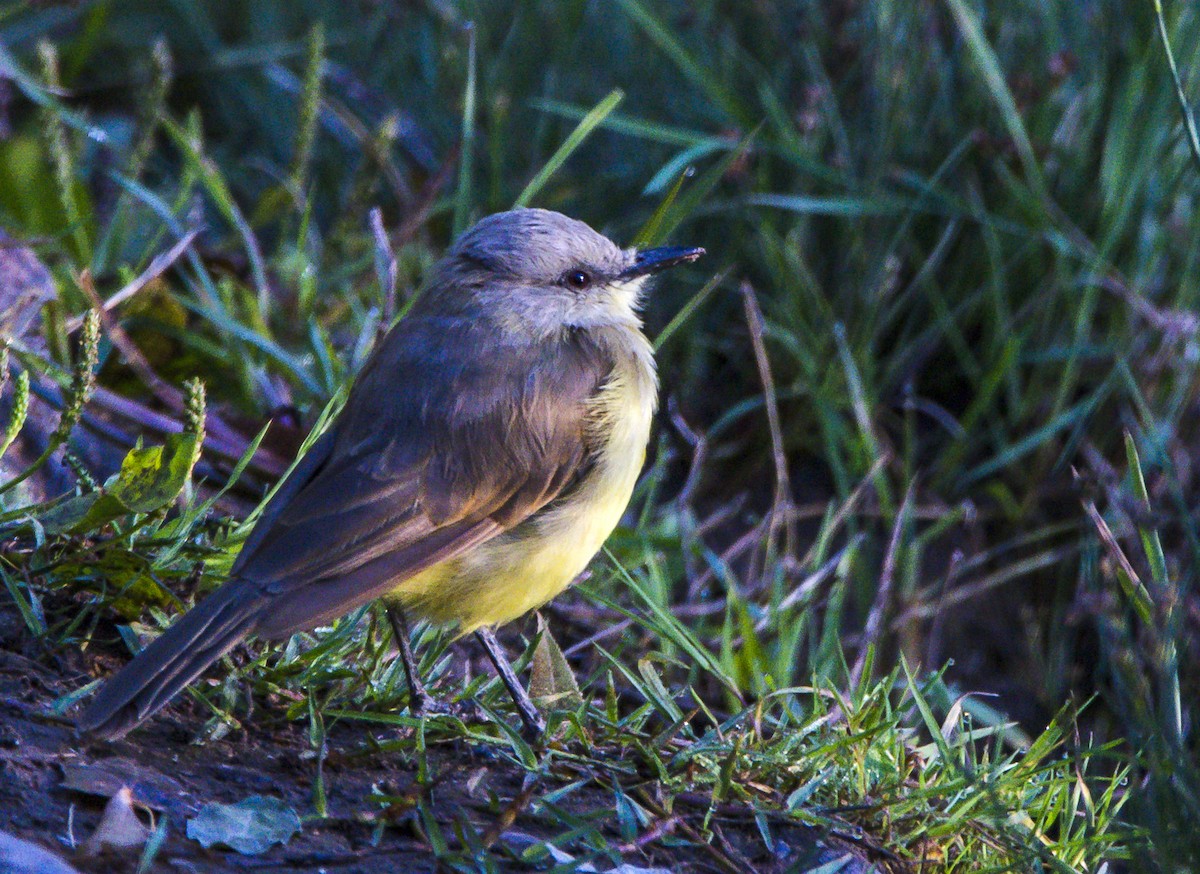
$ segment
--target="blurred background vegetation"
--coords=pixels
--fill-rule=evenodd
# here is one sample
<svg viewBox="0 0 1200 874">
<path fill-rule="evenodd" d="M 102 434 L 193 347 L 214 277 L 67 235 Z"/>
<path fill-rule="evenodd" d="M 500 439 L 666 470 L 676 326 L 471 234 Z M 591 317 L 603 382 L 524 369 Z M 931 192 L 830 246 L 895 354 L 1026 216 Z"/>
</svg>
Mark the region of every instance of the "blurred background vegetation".
<svg viewBox="0 0 1200 874">
<path fill-rule="evenodd" d="M 1200 818 L 1197 718 L 1200 538 L 1196 515 L 1200 276 L 1199 158 L 1180 111 L 1199 91 L 1200 13 L 1193 4 L 1080 0 L 865 2 L 646 0 L 523 2 L 10 2 L 0 10 L 0 226 L 35 249 L 60 289 L 44 316 L 51 329 L 87 308 L 89 284 L 105 299 L 193 229 L 200 231 L 185 255 L 112 314 L 158 378 L 175 385 L 195 375 L 207 382 L 209 410 L 248 441 L 271 416 L 281 422 L 264 443 L 285 464 L 307 428 L 366 356 L 380 324 L 404 309 L 436 255 L 470 221 L 523 200 L 581 218 L 615 238 L 706 246 L 710 257 L 667 281 L 647 302 L 647 331 L 658 340 L 665 405 L 646 478 L 611 553 L 664 612 L 682 618 L 750 698 L 818 679 L 838 685 L 906 663 L 943 674 L 947 700 L 978 691 L 965 705 L 982 724 L 1012 718 L 1034 735 L 1066 704 L 1081 708 L 1078 744 L 1111 742 L 1097 768 L 1133 767 L 1126 813 L 1157 849 L 1134 854 L 1147 871 L 1200 867 L 1193 827 Z M 601 630 L 605 599 L 623 600 L 621 576 L 600 560 L 590 584 L 593 614 L 572 601 L 555 613 L 564 647 Z M 171 407 L 105 339 L 99 350 L 100 385 L 155 411 Z M 48 359 L 66 365 L 70 350 L 49 329 Z M 624 645 L 633 654 L 649 646 L 633 633 Z M 386 247 L 368 217 L 378 207 Z"/>
</svg>

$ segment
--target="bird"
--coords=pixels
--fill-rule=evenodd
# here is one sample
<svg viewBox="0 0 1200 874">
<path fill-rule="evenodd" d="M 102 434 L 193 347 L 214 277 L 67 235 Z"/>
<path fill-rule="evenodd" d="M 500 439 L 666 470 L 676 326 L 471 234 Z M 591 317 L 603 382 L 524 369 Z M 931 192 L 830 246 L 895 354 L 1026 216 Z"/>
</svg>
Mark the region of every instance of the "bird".
<svg viewBox="0 0 1200 874">
<path fill-rule="evenodd" d="M 355 380 L 341 411 L 281 483 L 242 546 L 226 582 L 190 609 L 104 683 L 76 722 L 79 732 L 98 739 L 118 739 L 150 717 L 247 636 L 277 640 L 318 627 L 372 601 L 383 600 L 405 669 L 414 713 L 429 705 L 408 643 L 408 616 L 477 637 L 511 696 L 528 735 L 541 735 L 545 724 L 495 640 L 493 629 L 549 602 L 583 572 L 623 516 L 643 466 L 659 390 L 653 349 L 642 329 L 640 306 L 649 278 L 667 268 L 699 259 L 705 250 L 693 247 L 622 248 L 583 222 L 546 209 L 520 208 L 487 216 L 463 233 L 436 264 L 409 311 L 386 333 Z"/>
</svg>

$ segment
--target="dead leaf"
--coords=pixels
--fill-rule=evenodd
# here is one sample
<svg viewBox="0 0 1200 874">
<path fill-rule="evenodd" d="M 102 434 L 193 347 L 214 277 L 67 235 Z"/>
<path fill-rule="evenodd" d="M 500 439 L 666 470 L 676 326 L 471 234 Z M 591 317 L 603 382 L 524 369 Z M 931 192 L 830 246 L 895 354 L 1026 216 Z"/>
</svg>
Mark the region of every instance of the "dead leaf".
<svg viewBox="0 0 1200 874">
<path fill-rule="evenodd" d="M 300 819 L 295 810 L 279 799 L 261 796 L 253 796 L 233 805 L 212 803 L 204 805 L 197 814 L 187 822 L 187 836 L 206 848 L 221 844 L 247 856 L 264 852 L 276 843 L 285 844 L 301 829 Z"/>
<path fill-rule="evenodd" d="M 570 666 L 550 631 L 543 617 L 539 614 L 537 618 L 540 639 L 532 657 L 529 694 L 542 710 L 573 709 L 583 704 L 583 697 Z"/>
<path fill-rule="evenodd" d="M 82 847 L 82 853 L 86 856 L 97 854 L 106 848 L 120 850 L 142 847 L 150 834 L 150 830 L 141 822 L 133 808 L 132 793 L 128 787 L 122 787 L 109 801 L 105 808 L 100 821 L 95 831 Z"/>
</svg>

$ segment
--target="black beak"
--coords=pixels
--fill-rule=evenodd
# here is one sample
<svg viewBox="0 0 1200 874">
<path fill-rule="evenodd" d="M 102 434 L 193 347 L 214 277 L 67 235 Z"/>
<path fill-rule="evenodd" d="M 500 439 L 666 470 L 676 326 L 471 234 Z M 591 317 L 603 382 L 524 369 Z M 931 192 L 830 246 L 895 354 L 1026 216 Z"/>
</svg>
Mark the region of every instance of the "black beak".
<svg viewBox="0 0 1200 874">
<path fill-rule="evenodd" d="M 621 272 L 616 278 L 622 280 L 626 280 L 652 274 L 682 263 L 688 263 L 696 260 L 706 253 L 704 248 L 675 247 L 661 247 L 641 251 L 637 253 L 634 265 Z"/>
</svg>

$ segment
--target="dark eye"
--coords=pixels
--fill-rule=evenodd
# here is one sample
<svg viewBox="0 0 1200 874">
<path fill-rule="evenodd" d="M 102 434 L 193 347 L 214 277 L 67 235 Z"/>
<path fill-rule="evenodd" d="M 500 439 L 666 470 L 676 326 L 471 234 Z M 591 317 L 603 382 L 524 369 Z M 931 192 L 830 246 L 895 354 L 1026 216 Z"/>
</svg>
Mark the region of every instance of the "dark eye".
<svg viewBox="0 0 1200 874">
<path fill-rule="evenodd" d="M 589 274 L 582 270 L 575 270 L 566 274 L 565 281 L 571 287 L 577 289 L 585 289 L 591 282 L 591 278 Z"/>
</svg>

